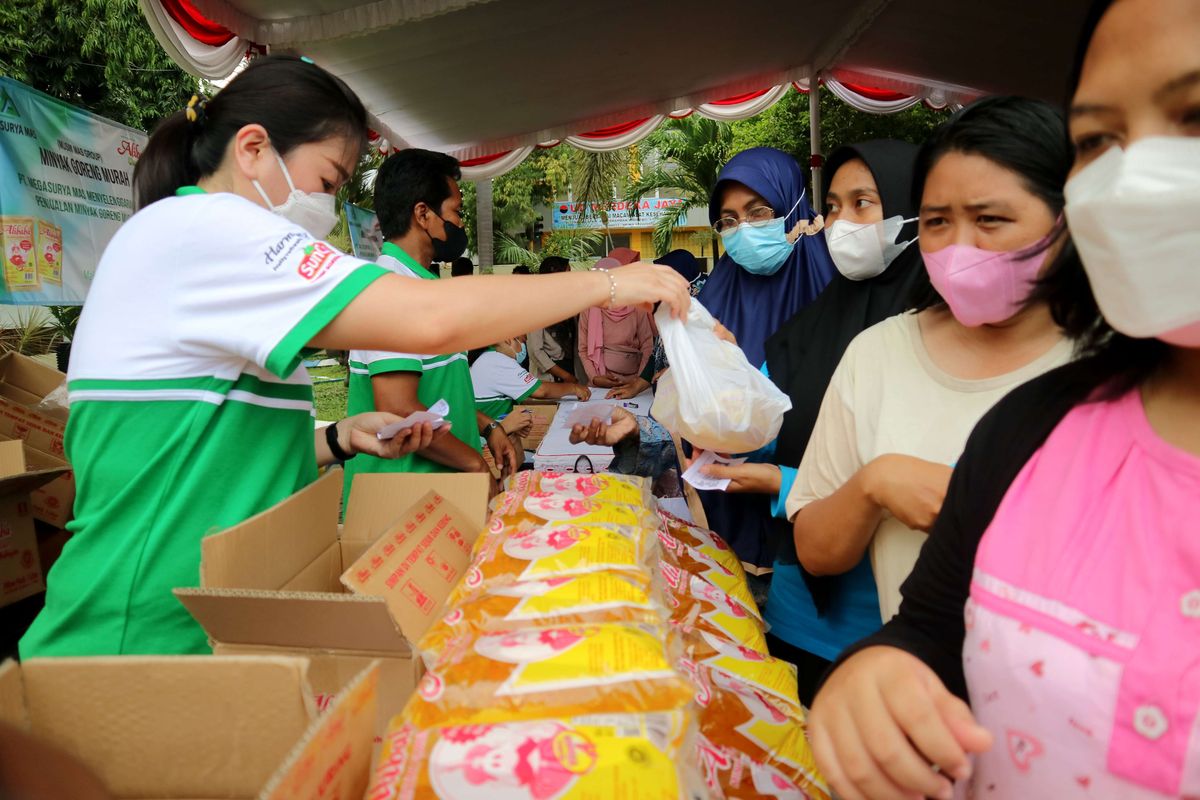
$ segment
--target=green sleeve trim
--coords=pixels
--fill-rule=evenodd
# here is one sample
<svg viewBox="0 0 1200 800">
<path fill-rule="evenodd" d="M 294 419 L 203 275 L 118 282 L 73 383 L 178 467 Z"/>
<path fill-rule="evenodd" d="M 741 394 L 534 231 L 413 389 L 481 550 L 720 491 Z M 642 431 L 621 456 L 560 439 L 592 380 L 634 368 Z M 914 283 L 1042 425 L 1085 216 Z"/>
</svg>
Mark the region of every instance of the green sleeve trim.
<svg viewBox="0 0 1200 800">
<path fill-rule="evenodd" d="M 327 294 L 289 331 L 270 353 L 265 366 L 271 372 L 281 378 L 291 374 L 302 362 L 302 353 L 311 339 L 327 326 L 354 299 L 369 285 L 390 272 L 374 264 L 364 264 L 357 268 L 342 280 Z"/>
<path fill-rule="evenodd" d="M 514 402 L 519 403 L 527 399 L 537 391 L 542 386 L 542 382 L 536 379 L 527 392 L 516 398 Z"/>
<path fill-rule="evenodd" d="M 374 361 L 367 365 L 368 372 L 372 376 L 383 374 L 399 372 L 414 372 L 421 373 L 423 369 L 420 359 L 396 358 L 389 358 Z"/>
</svg>

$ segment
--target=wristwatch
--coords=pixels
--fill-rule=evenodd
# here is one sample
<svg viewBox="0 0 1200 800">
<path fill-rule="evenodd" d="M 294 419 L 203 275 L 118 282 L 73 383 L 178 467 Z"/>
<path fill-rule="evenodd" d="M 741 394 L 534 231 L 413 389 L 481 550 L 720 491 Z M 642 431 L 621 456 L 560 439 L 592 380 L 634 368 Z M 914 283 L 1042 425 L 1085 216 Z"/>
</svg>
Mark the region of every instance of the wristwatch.
<svg viewBox="0 0 1200 800">
<path fill-rule="evenodd" d="M 497 420 L 493 420 L 487 425 L 481 433 L 481 436 L 486 439 L 490 434 L 494 430 L 501 427 L 501 423 Z"/>
</svg>

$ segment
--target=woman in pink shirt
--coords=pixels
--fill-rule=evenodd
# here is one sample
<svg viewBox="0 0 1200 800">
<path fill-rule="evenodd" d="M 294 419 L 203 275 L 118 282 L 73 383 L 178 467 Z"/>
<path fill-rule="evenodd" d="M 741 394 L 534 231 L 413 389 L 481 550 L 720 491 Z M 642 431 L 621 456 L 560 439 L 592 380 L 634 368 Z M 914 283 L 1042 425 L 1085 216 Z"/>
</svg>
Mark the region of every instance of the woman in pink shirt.
<svg viewBox="0 0 1200 800">
<path fill-rule="evenodd" d="M 650 314 L 642 309 L 631 306 L 604 308 L 596 307 L 583 312 L 579 317 L 577 341 L 579 356 L 590 385 L 605 388 L 617 387 L 638 377 L 645 368 L 653 350 L 655 332 Z M 615 269 L 638 260 L 641 254 L 628 248 L 616 248 L 607 257 L 598 261 L 595 268 L 603 270 Z"/>
<path fill-rule="evenodd" d="M 1002 800 L 1033 798 L 1200 798 L 1200 355 L 1200 4 L 1192 0 L 1102 0 L 1089 18 L 1068 122 L 1077 160 L 1065 188 L 1065 215 L 1075 243 L 1049 269 L 1040 291 L 1067 333 L 1082 337 L 1085 357 L 1015 390 L 979 422 L 956 468 L 940 515 L 905 589 L 900 613 L 882 631 L 847 651 L 817 696 L 810 721 L 814 753 L 831 784 L 843 798 L 975 797 Z"/>
</svg>

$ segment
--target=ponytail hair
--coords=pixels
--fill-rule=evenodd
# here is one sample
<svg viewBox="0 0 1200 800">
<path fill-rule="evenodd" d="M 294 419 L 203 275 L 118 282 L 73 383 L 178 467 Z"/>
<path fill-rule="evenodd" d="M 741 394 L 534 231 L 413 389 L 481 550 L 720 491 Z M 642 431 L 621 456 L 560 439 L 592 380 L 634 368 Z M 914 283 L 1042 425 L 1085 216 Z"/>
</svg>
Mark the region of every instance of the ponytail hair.
<svg viewBox="0 0 1200 800">
<path fill-rule="evenodd" d="M 214 173 L 223 161 L 230 141 L 247 124 L 260 124 L 266 129 L 273 147 L 282 157 L 299 145 L 342 136 L 360 150 L 366 146 L 367 114 L 360 100 L 342 80 L 304 58 L 290 56 L 269 56 L 256 59 L 208 102 L 194 102 L 158 122 L 133 172 L 135 210 L 174 194 L 179 189 Z"/>
</svg>

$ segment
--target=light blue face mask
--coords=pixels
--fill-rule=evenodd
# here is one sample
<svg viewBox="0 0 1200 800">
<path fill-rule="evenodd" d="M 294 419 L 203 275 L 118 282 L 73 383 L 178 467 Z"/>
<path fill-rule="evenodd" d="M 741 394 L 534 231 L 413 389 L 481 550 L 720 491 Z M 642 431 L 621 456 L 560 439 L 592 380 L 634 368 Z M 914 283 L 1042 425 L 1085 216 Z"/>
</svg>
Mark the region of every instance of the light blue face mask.
<svg viewBox="0 0 1200 800">
<path fill-rule="evenodd" d="M 727 233 L 722 234 L 722 241 L 727 254 L 741 267 L 752 274 L 767 276 L 775 274 L 787 259 L 796 243 L 788 243 L 786 221 L 803 199 L 803 194 L 787 214 L 761 223 L 742 222 L 738 227 Z"/>
<path fill-rule="evenodd" d="M 515 360 L 516 360 L 518 364 L 524 364 L 526 360 L 527 356 L 527 348 L 525 343 L 522 343 L 520 347 L 515 356 Z"/>
</svg>

